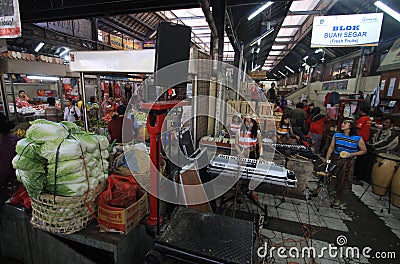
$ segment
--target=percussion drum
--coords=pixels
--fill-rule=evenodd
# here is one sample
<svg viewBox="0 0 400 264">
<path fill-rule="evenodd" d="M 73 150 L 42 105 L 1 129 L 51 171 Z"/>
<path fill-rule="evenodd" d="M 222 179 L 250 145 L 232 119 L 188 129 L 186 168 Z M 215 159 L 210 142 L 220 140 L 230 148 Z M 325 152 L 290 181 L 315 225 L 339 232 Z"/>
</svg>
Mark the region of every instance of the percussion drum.
<svg viewBox="0 0 400 264">
<path fill-rule="evenodd" d="M 397 170 L 397 166 L 400 161 L 400 157 L 393 155 L 384 153 L 380 153 L 376 159 L 371 173 L 372 179 L 372 190 L 375 194 L 383 196 L 387 194 L 389 189 L 391 185 L 395 170 Z"/>
<path fill-rule="evenodd" d="M 391 193 L 391 203 L 397 207 L 400 207 L 400 170 L 397 170 L 392 182 Z"/>
</svg>

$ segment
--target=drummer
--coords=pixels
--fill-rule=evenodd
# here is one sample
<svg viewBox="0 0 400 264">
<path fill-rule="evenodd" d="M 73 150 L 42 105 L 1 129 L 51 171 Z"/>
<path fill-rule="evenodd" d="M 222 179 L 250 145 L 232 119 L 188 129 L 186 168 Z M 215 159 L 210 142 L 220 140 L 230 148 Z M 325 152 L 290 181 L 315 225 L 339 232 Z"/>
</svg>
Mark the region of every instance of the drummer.
<svg viewBox="0 0 400 264">
<path fill-rule="evenodd" d="M 377 132 L 374 135 L 372 139 L 372 144 L 370 144 L 370 146 L 374 152 L 378 153 L 389 152 L 395 150 L 399 143 L 399 138 L 394 128 L 394 119 L 389 117 L 385 117 L 382 124 L 382 128 L 379 128 Z"/>
<path fill-rule="evenodd" d="M 335 165 L 337 166 L 335 171 L 336 179 L 336 196 L 332 205 L 335 206 L 340 206 L 342 197 L 344 191 L 351 191 L 355 160 L 356 156 L 363 155 L 367 153 L 366 145 L 361 136 L 357 136 L 357 128 L 354 119 L 345 119 L 341 125 L 341 131 L 334 134 L 330 145 L 326 155 L 326 160 L 332 160 Z"/>
</svg>

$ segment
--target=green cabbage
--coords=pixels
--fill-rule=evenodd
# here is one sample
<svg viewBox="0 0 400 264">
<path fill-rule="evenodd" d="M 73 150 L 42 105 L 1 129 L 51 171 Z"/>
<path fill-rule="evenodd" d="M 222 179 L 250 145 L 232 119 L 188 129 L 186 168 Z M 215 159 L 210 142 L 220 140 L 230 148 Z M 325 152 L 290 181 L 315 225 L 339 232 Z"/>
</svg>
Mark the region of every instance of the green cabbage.
<svg viewBox="0 0 400 264">
<path fill-rule="evenodd" d="M 71 174 L 59 176 L 57 174 L 56 181 L 54 179 L 54 174 L 47 174 L 47 183 L 50 184 L 64 184 L 79 183 L 85 181 L 86 181 L 86 173 L 82 174 L 81 172 L 77 172 Z"/>
<path fill-rule="evenodd" d="M 14 169 L 18 169 L 26 171 L 36 172 L 43 173 L 45 172 L 44 161 L 38 158 L 31 158 L 23 156 L 17 155 L 13 158 L 12 163 Z"/>
<path fill-rule="evenodd" d="M 60 123 L 65 126 L 70 133 L 71 133 L 75 132 L 74 133 L 82 131 L 75 123 L 67 121 L 61 121 Z"/>
<path fill-rule="evenodd" d="M 74 160 L 65 161 L 61 162 L 58 162 L 57 167 L 57 176 L 64 176 L 66 175 L 78 173 L 85 176 L 86 172 L 85 166 L 83 160 L 84 159 L 76 159 Z M 54 175 L 55 173 L 55 163 L 50 163 L 47 168 L 48 168 L 48 174 L 50 175 Z M 87 168 L 88 172 L 89 174 L 89 168 Z"/>
<path fill-rule="evenodd" d="M 88 189 L 88 185 L 86 181 L 79 183 L 65 184 L 55 185 L 50 184 L 46 186 L 46 190 L 51 194 L 59 195 L 60 196 L 78 196 L 82 195 L 86 193 Z"/>
<path fill-rule="evenodd" d="M 95 151 L 90 154 L 92 154 L 94 158 L 101 159 L 107 159 L 109 157 L 109 153 L 108 150 L 103 150 L 100 152 L 97 148 Z"/>
<path fill-rule="evenodd" d="M 42 119 L 40 119 L 30 122 L 31 126 L 29 128 L 26 132 L 26 137 L 37 143 L 43 143 L 50 140 L 63 139 L 67 137 L 68 133 L 67 129 L 63 126 L 61 124 Z"/>
<path fill-rule="evenodd" d="M 86 162 L 86 166 L 89 168 L 95 168 L 97 166 L 98 162 L 96 159 L 92 158 L 92 159 Z"/>
<path fill-rule="evenodd" d="M 104 172 L 103 170 L 98 168 L 94 168 L 90 173 L 90 178 L 95 178 L 101 182 L 102 182 L 108 178 L 108 172 Z"/>
<path fill-rule="evenodd" d="M 106 171 L 108 170 L 109 162 L 106 160 L 102 160 L 101 162 L 99 161 L 98 167 L 102 170 Z"/>
<path fill-rule="evenodd" d="M 21 180 L 21 181 L 25 187 L 30 197 L 34 198 L 38 198 L 42 192 L 44 188 L 44 184 L 46 179 L 45 174 L 37 172 L 27 171 L 16 169 L 16 174 L 17 178 Z"/>
<path fill-rule="evenodd" d="M 88 153 L 89 152 L 93 152 L 97 149 L 99 148 L 99 143 L 94 135 L 87 133 L 84 132 L 80 133 L 74 133 L 70 135 L 70 138 L 72 138 L 80 142 L 80 143 L 86 147 Z"/>
<path fill-rule="evenodd" d="M 109 142 L 107 138 L 108 137 L 106 137 L 102 135 L 96 135 L 98 134 L 94 135 L 97 140 L 100 144 L 100 149 L 102 150 L 106 150 L 109 146 Z"/>
<path fill-rule="evenodd" d="M 64 139 L 63 141 L 59 140 L 49 141 L 42 145 L 41 150 L 41 156 L 47 159 L 49 163 L 54 163 L 56 160 L 56 153 L 59 146 L 61 143 L 61 147 L 59 149 L 58 161 L 62 161 L 71 160 L 77 159 L 83 156 L 86 151 L 85 147 L 81 145 L 78 141 L 70 139 Z"/>
<path fill-rule="evenodd" d="M 26 138 L 22 138 L 24 139 L 19 140 L 16 146 L 16 150 L 17 154 L 32 158 L 37 158 L 40 153 L 40 151 L 41 145 L 38 144 Z"/>
<path fill-rule="evenodd" d="M 62 184 L 58 185 L 48 184 L 46 187 L 46 189 L 49 193 L 62 196 L 79 196 L 85 194 L 88 190 L 88 189 L 92 190 L 98 186 L 99 182 L 96 178 L 89 177 L 89 187 L 87 181 L 79 182 L 81 183 Z"/>
</svg>

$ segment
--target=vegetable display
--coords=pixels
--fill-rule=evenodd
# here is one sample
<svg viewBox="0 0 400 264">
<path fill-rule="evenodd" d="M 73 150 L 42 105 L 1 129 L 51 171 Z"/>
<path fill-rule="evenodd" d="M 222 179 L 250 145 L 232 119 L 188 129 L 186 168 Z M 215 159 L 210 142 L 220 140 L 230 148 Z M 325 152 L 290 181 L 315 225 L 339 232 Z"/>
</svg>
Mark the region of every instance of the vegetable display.
<svg viewBox="0 0 400 264">
<path fill-rule="evenodd" d="M 13 160 L 13 167 L 16 169 L 17 179 L 23 183 L 31 197 L 37 198 L 42 193 L 48 193 L 63 196 L 77 196 L 85 194 L 88 190 L 92 190 L 101 182 L 108 178 L 108 161 L 106 160 L 109 156 L 108 148 L 109 144 L 108 139 L 103 136 L 91 134 L 81 130 L 77 125 L 71 122 L 65 122 L 57 123 L 39 119 L 31 122 L 31 126 L 26 132 L 27 138 L 18 141 L 16 148 L 17 155 Z"/>
</svg>

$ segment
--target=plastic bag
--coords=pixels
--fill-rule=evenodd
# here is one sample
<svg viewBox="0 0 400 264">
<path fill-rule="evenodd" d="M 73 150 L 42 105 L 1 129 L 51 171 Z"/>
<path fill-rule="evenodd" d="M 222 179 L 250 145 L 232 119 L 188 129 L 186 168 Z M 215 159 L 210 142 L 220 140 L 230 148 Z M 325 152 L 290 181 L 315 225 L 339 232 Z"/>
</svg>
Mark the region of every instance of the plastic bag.
<svg viewBox="0 0 400 264">
<path fill-rule="evenodd" d="M 136 194 L 138 189 L 138 185 L 132 176 L 128 177 L 115 175 L 113 175 L 108 178 L 108 186 L 106 190 L 101 194 L 99 202 L 113 207 L 126 208 L 136 202 Z"/>
<path fill-rule="evenodd" d="M 28 193 L 25 187 L 25 186 L 22 185 L 12 196 L 10 199 L 10 203 L 14 205 L 21 205 L 28 209 L 31 209 L 31 201 Z"/>
</svg>

